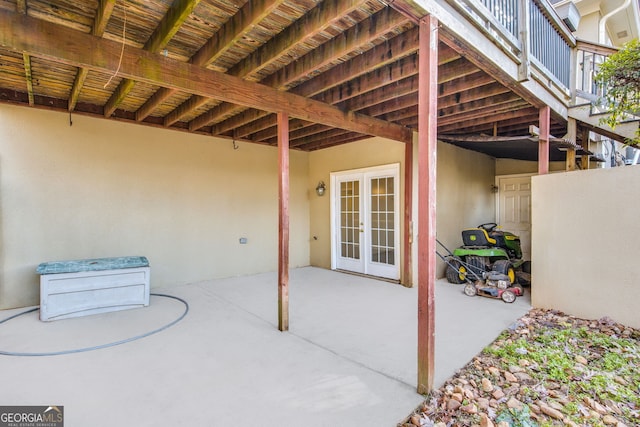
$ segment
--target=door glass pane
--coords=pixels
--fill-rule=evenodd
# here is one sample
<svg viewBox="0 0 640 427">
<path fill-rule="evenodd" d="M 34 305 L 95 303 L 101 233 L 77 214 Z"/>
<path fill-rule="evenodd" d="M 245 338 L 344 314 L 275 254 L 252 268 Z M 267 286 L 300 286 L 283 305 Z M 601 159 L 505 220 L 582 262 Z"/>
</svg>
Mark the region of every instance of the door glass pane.
<svg viewBox="0 0 640 427">
<path fill-rule="evenodd" d="M 395 265 L 394 242 L 394 188 L 394 177 L 385 177 L 381 178 L 373 178 L 370 183 L 371 187 L 371 262 Z"/>
<path fill-rule="evenodd" d="M 360 259 L 360 232 L 359 191 L 359 181 L 344 181 L 340 183 L 340 194 L 341 242 L 341 256 L 353 259 Z"/>
</svg>

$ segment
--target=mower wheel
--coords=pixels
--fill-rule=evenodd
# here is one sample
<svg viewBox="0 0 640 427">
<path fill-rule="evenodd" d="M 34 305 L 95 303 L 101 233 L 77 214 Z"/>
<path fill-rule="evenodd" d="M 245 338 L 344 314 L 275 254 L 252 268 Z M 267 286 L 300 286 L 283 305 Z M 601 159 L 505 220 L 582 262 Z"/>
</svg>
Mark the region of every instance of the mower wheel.
<svg viewBox="0 0 640 427">
<path fill-rule="evenodd" d="M 522 271 L 526 273 L 531 274 L 531 261 L 524 261 L 524 263 L 522 265 Z"/>
<path fill-rule="evenodd" d="M 497 260 L 493 265 L 493 270 L 499 273 L 504 274 L 508 276 L 511 284 L 516 283 L 516 274 L 515 270 L 513 266 L 509 260 Z"/>
<path fill-rule="evenodd" d="M 470 275 L 472 280 L 474 281 L 483 279 L 483 274 L 486 270 L 486 264 L 485 257 L 472 255 L 466 257 L 465 261 L 471 271 Z"/>
<path fill-rule="evenodd" d="M 517 284 L 514 284 L 510 289 L 514 291 L 517 295 L 517 296 L 521 296 L 524 295 L 524 289 L 521 285 Z"/>
<path fill-rule="evenodd" d="M 446 271 L 446 277 L 449 283 L 458 284 L 464 283 L 467 275 L 467 270 L 465 266 L 463 266 L 461 260 L 457 258 L 450 258 L 448 261 Z"/>
<path fill-rule="evenodd" d="M 507 289 L 502 292 L 501 297 L 502 300 L 507 303 L 513 303 L 516 299 L 516 294 L 511 290 Z"/>
<path fill-rule="evenodd" d="M 463 290 L 465 295 L 470 296 L 476 296 L 477 294 L 477 289 L 475 285 L 470 283 L 469 283 L 465 285 L 464 290 Z"/>
</svg>

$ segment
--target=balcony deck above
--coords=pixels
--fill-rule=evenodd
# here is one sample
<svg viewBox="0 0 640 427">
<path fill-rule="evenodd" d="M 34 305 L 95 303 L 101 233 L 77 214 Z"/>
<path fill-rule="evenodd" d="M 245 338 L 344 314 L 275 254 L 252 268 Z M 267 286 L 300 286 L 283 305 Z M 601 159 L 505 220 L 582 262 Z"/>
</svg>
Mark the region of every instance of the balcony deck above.
<svg viewBox="0 0 640 427">
<path fill-rule="evenodd" d="M 389 4 L 378 0 L 277 0 L 232 4 L 225 1 L 176 0 L 151 3 L 139 0 L 93 2 L 37 1 L 0 4 L 0 102 L 50 109 L 261 144 L 276 145 L 276 112 L 286 109 L 290 116 L 290 147 L 308 152 L 373 136 L 409 142 L 418 125 L 418 19 L 430 13 L 440 21 L 438 124 L 439 134 L 490 134 L 498 136 L 527 134 L 530 125 L 537 125 L 539 108 L 548 105 L 551 110 L 551 133 L 564 136 L 570 99 L 571 54 L 575 41 L 546 0 L 397 0 Z"/>
</svg>

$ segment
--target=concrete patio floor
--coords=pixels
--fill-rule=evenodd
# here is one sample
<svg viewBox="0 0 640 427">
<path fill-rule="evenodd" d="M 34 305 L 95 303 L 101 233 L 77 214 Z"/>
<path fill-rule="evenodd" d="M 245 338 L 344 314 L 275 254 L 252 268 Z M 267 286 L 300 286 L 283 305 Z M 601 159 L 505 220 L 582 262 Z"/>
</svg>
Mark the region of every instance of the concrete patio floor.
<svg viewBox="0 0 640 427">
<path fill-rule="evenodd" d="M 190 312 L 180 323 L 159 333 L 134 342 L 95 351 L 47 357 L 0 356 L 0 405 L 63 405 L 67 426 L 292 426 L 395 426 L 423 400 L 415 391 L 416 377 L 417 291 L 382 281 L 310 267 L 290 271 L 290 332 L 282 333 L 277 330 L 277 280 L 275 272 L 151 290 L 184 298 L 190 305 Z M 185 309 L 179 301 L 152 295 L 150 307 L 46 323 L 40 322 L 35 311 L 0 325 L 0 351 L 41 352 L 88 347 L 127 338 L 159 327 L 178 317 Z M 510 305 L 494 299 L 463 296 L 461 285 L 452 285 L 443 280 L 436 284 L 436 388 L 531 307 L 528 294 Z M 0 311 L 1 319 L 24 310 Z"/>
</svg>

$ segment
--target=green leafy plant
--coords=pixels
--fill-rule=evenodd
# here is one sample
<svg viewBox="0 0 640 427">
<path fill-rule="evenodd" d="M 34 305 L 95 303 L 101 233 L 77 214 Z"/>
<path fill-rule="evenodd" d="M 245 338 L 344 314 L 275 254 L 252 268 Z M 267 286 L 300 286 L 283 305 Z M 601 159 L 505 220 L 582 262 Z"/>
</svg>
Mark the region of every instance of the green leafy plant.
<svg viewBox="0 0 640 427">
<path fill-rule="evenodd" d="M 627 118 L 629 114 L 640 115 L 640 42 L 636 39 L 626 44 L 617 52 L 609 56 L 601 65 L 595 80 L 606 87 L 604 102 L 610 114 L 601 121 L 613 128 Z M 629 144 L 640 144 L 640 127 L 634 138 L 625 142 Z"/>
</svg>

